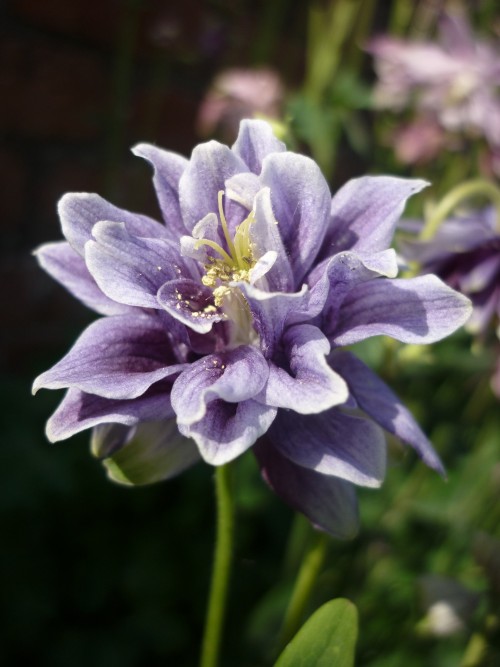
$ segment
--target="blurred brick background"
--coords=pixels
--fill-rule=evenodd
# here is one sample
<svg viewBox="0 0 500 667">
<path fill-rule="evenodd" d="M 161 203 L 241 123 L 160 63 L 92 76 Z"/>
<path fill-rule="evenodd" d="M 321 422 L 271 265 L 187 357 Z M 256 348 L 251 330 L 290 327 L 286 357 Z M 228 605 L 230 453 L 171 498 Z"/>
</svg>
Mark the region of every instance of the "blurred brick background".
<svg viewBox="0 0 500 667">
<path fill-rule="evenodd" d="M 156 215 L 147 166 L 130 154 L 129 147 L 140 141 L 150 141 L 187 155 L 198 140 L 194 130 L 197 108 L 213 76 L 222 66 L 271 63 L 292 80 L 300 79 L 305 8 L 288 6 L 282 2 L 273 3 L 244 1 L 204 2 L 193 0 L 100 0 L 94 3 L 79 0 L 12 0 L 0 4 L 0 176 L 1 180 L 0 217 L 2 228 L 0 275 L 2 290 L 1 364 L 10 372 L 31 372 L 40 355 L 53 358 L 91 316 L 39 269 L 30 253 L 38 244 L 61 238 L 55 203 L 66 191 L 97 191 L 119 205 Z M 283 23 L 279 47 L 271 42 L 268 26 L 278 15 Z"/>
</svg>

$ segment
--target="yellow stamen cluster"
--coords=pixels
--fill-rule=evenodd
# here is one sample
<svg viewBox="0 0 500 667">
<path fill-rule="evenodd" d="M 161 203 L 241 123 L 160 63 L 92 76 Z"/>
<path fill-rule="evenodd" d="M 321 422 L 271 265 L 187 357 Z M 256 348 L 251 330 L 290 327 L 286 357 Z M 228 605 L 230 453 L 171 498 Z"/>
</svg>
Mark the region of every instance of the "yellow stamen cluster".
<svg viewBox="0 0 500 667">
<path fill-rule="evenodd" d="M 251 270 L 255 264 L 250 236 L 250 227 L 254 220 L 253 212 L 237 227 L 233 239 L 231 238 L 224 212 L 222 200 L 224 194 L 222 190 L 218 194 L 218 206 L 221 225 L 227 246 L 228 252 L 214 241 L 207 239 L 201 239 L 196 243 L 195 248 L 205 245 L 215 250 L 219 257 L 210 257 L 209 262 L 205 267 L 205 274 L 202 278 L 202 283 L 213 290 L 215 306 L 222 306 L 224 301 L 231 294 L 231 289 L 227 284 L 231 282 L 244 281 L 249 282 Z"/>
</svg>

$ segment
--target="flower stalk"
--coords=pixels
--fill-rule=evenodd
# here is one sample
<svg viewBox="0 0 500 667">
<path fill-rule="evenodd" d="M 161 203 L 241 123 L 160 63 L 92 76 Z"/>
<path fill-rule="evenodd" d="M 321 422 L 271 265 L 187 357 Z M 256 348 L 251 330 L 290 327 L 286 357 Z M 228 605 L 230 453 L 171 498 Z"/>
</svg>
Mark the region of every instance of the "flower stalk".
<svg viewBox="0 0 500 667">
<path fill-rule="evenodd" d="M 318 576 L 325 559 L 328 544 L 326 534 L 315 531 L 308 550 L 305 555 L 299 571 L 288 607 L 286 611 L 279 638 L 279 649 L 281 650 L 286 646 L 296 633 L 301 625 L 305 611 Z"/>
<path fill-rule="evenodd" d="M 200 667 L 215 667 L 218 663 L 227 595 L 233 548 L 234 518 L 234 504 L 231 486 L 229 465 L 216 467 L 215 480 L 217 511 L 217 529 L 213 571 L 200 660 Z"/>
</svg>

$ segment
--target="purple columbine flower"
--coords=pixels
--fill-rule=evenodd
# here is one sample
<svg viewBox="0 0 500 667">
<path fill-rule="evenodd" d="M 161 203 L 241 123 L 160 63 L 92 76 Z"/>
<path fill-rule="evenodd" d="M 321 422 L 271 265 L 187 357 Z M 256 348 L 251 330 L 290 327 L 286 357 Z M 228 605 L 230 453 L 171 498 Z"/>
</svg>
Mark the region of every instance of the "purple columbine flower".
<svg viewBox="0 0 500 667">
<path fill-rule="evenodd" d="M 404 161 L 420 161 L 437 153 L 445 142 L 456 150 L 462 148 L 449 133 L 469 137 L 484 137 L 489 147 L 493 160 L 500 151 L 500 50 L 485 40 L 478 40 L 465 20 L 457 15 L 443 14 L 439 24 L 439 36 L 436 42 L 415 41 L 411 42 L 387 36 L 375 38 L 367 48 L 374 56 L 378 82 L 375 88 L 375 102 L 379 107 L 401 111 L 410 107 L 416 110 L 418 118 L 396 136 L 398 154 Z"/>
<path fill-rule="evenodd" d="M 500 320 L 500 234 L 498 230 L 497 211 L 494 206 L 489 206 L 481 210 L 445 220 L 438 229 L 434 237 L 428 241 L 417 241 L 406 239 L 401 242 L 401 252 L 407 260 L 419 262 L 422 273 L 433 273 L 439 276 L 450 286 L 470 298 L 473 308 L 471 316 L 464 327 L 472 334 L 484 336 L 494 319 Z M 409 226 L 415 230 L 423 228 L 423 223 L 416 222 Z"/>
<path fill-rule="evenodd" d="M 332 199 L 324 177 L 312 159 L 287 151 L 263 121 L 243 121 L 232 149 L 213 141 L 195 147 L 190 160 L 141 143 L 133 151 L 153 164 L 155 188 L 165 223 L 119 209 L 94 194 L 68 194 L 58 203 L 65 242 L 44 245 L 36 252 L 41 265 L 85 304 L 105 316 L 91 324 L 61 361 L 35 380 L 34 388 L 69 389 L 47 426 L 48 439 L 56 442 L 92 426 L 94 453 L 106 459 L 115 478 L 146 482 L 173 476 L 200 458 L 218 467 L 253 447 L 264 477 L 277 494 L 321 528 L 343 538 L 354 533 L 357 519 L 354 485 L 378 487 L 384 478 L 386 459 L 385 430 L 411 445 L 429 466 L 442 471 L 440 460 L 406 408 L 385 384 L 346 347 L 375 335 L 388 335 L 408 343 L 431 343 L 451 333 L 469 317 L 470 302 L 433 276 L 397 280 L 396 252 L 389 248 L 395 226 L 408 197 L 427 185 L 423 181 L 381 176 L 350 180 Z"/>
</svg>

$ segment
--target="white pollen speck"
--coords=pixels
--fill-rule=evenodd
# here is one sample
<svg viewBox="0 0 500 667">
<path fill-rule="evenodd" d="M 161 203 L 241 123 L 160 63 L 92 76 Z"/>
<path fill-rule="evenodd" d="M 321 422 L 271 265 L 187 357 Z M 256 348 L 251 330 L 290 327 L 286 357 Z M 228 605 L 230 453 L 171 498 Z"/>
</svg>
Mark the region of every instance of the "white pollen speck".
<svg viewBox="0 0 500 667">
<path fill-rule="evenodd" d="M 162 270 L 162 267 L 161 266 L 157 266 L 157 270 L 160 271 Z"/>
</svg>

